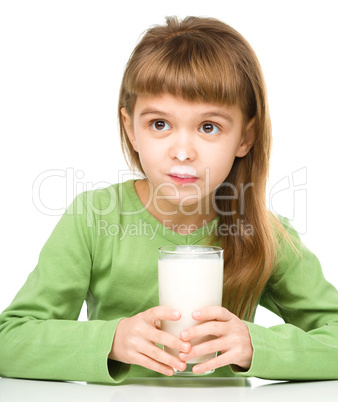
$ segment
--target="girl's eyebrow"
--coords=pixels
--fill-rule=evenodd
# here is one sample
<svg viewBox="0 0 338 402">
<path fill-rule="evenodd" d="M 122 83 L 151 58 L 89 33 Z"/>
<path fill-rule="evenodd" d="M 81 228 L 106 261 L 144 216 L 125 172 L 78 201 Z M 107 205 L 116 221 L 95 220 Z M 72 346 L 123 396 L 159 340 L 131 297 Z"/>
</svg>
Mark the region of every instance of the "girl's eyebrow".
<svg viewBox="0 0 338 402">
<path fill-rule="evenodd" d="M 201 116 L 204 116 L 204 118 L 220 117 L 232 123 L 235 121 L 233 119 L 228 113 L 224 112 L 219 112 L 214 111 L 206 113 L 205 113 Z"/>
<path fill-rule="evenodd" d="M 156 110 L 149 107 L 145 107 L 147 108 L 144 108 L 142 112 L 141 111 L 140 116 L 143 116 L 149 114 L 158 114 L 166 116 L 170 116 L 171 115 L 167 113 L 160 110 Z"/>
<path fill-rule="evenodd" d="M 219 117 L 232 123 L 234 122 L 233 118 L 227 113 L 226 112 L 212 111 L 211 112 L 207 112 L 200 115 L 201 117 L 206 118 Z M 163 111 L 154 109 L 151 107 L 145 107 L 141 113 L 140 112 L 140 116 L 144 116 L 148 114 L 157 114 L 169 117 L 172 115 Z"/>
</svg>

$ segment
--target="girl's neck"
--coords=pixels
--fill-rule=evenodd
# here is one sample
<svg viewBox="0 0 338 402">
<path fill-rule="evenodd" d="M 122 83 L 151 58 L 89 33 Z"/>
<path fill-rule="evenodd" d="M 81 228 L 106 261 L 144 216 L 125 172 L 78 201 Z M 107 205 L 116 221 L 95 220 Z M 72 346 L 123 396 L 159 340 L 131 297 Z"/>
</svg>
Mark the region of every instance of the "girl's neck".
<svg viewBox="0 0 338 402">
<path fill-rule="evenodd" d="M 189 234 L 196 230 L 217 217 L 216 211 L 212 210 L 212 212 L 204 212 L 206 208 L 203 208 L 203 203 L 201 200 L 201 206 L 198 213 L 193 213 L 189 214 L 189 212 L 196 210 L 196 205 L 192 205 L 184 208 L 183 212 L 179 207 L 179 206 L 162 199 L 157 199 L 155 204 L 154 201 L 154 194 L 150 194 L 150 188 L 147 179 L 135 181 L 135 190 L 142 204 L 146 207 L 148 212 L 163 225 L 173 231 L 183 234 Z"/>
</svg>

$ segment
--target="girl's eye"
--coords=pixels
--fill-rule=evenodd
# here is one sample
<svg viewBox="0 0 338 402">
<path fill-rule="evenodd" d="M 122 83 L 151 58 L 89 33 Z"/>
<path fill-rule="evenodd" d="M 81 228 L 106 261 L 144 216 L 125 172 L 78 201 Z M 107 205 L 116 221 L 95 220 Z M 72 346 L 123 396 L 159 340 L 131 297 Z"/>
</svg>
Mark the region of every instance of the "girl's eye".
<svg viewBox="0 0 338 402">
<path fill-rule="evenodd" d="M 165 131 L 170 129 L 170 127 L 168 123 L 162 120 L 155 120 L 151 125 L 152 128 L 157 131 Z"/>
<path fill-rule="evenodd" d="M 205 134 L 212 134 L 210 135 L 217 134 L 219 132 L 219 128 L 215 125 L 211 123 L 204 123 L 199 129 L 199 131 Z"/>
</svg>

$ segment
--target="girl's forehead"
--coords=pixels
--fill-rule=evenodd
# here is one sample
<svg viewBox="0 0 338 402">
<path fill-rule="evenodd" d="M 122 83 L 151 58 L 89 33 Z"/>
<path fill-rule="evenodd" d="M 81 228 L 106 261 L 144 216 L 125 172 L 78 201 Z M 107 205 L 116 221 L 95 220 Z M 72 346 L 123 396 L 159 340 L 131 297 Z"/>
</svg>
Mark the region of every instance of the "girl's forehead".
<svg viewBox="0 0 338 402">
<path fill-rule="evenodd" d="M 219 116 L 231 122 L 235 119 L 242 117 L 242 113 L 240 107 L 236 105 L 229 105 L 224 103 L 220 103 L 201 101 L 194 101 L 186 100 L 179 96 L 163 93 L 164 94 L 152 95 L 141 95 L 137 96 L 134 109 L 134 113 L 143 116 L 159 113 L 163 115 L 167 114 L 168 115 L 175 113 L 181 113 L 185 111 L 189 111 L 206 115 L 205 117 Z"/>
</svg>

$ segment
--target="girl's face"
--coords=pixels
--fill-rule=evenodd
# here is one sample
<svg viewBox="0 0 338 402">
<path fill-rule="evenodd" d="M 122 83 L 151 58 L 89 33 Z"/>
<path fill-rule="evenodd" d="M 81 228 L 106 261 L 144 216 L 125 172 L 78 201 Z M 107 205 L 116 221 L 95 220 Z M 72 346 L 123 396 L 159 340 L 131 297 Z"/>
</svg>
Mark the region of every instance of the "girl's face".
<svg viewBox="0 0 338 402">
<path fill-rule="evenodd" d="M 254 142 L 254 121 L 244 124 L 243 114 L 238 106 L 226 106 L 209 103 L 189 102 L 177 97 L 165 94 L 160 96 L 138 96 L 135 104 L 133 116 L 129 116 L 124 107 L 121 109 L 127 134 L 135 151 L 138 152 L 141 164 L 146 175 L 153 187 L 153 204 L 157 203 L 162 212 L 177 210 L 194 212 L 209 213 L 204 209 L 208 206 L 214 213 L 211 202 L 213 192 L 227 177 L 232 167 L 235 157 L 242 157 L 247 154 Z"/>
</svg>

